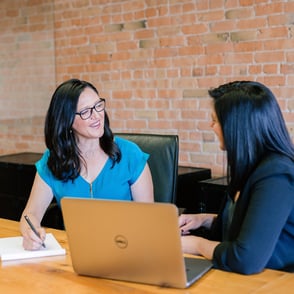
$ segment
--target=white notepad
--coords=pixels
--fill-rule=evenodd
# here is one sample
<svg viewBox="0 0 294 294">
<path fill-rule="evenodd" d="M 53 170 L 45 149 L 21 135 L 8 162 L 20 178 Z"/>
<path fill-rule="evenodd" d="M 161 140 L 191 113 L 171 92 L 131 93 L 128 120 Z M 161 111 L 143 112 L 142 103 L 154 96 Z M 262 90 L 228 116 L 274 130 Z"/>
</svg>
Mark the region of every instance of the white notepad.
<svg viewBox="0 0 294 294">
<path fill-rule="evenodd" d="M 23 236 L 0 238 L 0 257 L 2 261 L 7 261 L 11 260 L 24 259 L 42 257 L 61 255 L 65 255 L 66 251 L 58 242 L 52 234 L 48 233 L 46 236 L 45 242 L 46 248 L 41 247 L 41 249 L 33 251 L 25 250 L 22 245 Z"/>
</svg>

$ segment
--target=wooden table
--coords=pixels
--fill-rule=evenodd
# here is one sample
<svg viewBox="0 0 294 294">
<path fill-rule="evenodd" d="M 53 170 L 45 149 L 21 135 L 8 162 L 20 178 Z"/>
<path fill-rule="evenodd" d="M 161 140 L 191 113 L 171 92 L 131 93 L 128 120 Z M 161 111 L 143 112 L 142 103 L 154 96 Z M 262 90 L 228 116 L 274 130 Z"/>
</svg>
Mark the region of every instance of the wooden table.
<svg viewBox="0 0 294 294">
<path fill-rule="evenodd" d="M 0 275 L 0 293 L 36 293 L 40 294 L 45 293 L 60 293 L 81 294 L 85 293 L 89 294 L 94 293 L 156 293 L 203 293 L 207 294 L 212 293 L 239 293 L 276 293 L 281 294 L 290 293 L 294 293 L 294 274 L 270 270 L 266 270 L 260 274 L 248 276 L 231 273 L 213 269 L 189 288 L 183 290 L 179 289 L 163 288 L 155 286 L 102 279 L 80 276 L 74 273 L 72 265 L 65 231 L 61 231 L 48 228 L 47 232 L 53 233 L 56 238 L 67 251 L 66 256 L 50 257 L 18 261 L 1 262 Z M 16 236 L 20 235 L 18 222 L 13 221 L 0 218 L 0 237 Z"/>
</svg>

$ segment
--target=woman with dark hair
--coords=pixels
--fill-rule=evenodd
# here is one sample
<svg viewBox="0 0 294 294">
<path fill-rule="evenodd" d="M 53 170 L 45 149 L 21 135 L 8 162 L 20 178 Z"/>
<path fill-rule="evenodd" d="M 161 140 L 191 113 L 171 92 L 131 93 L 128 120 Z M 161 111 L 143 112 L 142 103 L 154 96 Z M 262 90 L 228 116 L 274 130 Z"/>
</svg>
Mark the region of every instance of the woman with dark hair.
<svg viewBox="0 0 294 294">
<path fill-rule="evenodd" d="M 105 109 L 105 99 L 100 97 L 98 91 L 91 83 L 72 78 L 58 86 L 53 95 L 47 112 L 45 124 L 45 140 L 47 148 L 43 156 L 36 164 L 37 171 L 29 200 L 20 220 L 20 226 L 23 237 L 23 245 L 25 249 L 35 250 L 40 248 L 46 235 L 40 224 L 46 210 L 54 196 L 59 204 L 63 196 L 136 201 L 153 202 L 153 187 L 151 174 L 147 162 L 149 155 L 145 153 L 134 143 L 118 137 L 114 137 L 109 125 L 109 119 Z M 24 219 L 26 214 L 36 228 L 40 238 L 32 231 Z"/>
<path fill-rule="evenodd" d="M 211 126 L 220 141 L 220 148 L 226 151 L 227 157 L 228 196 L 219 214 L 184 214 L 179 217 L 179 225 L 183 233 L 182 242 L 184 252 L 200 255 L 212 260 L 214 267 L 219 269 L 246 274 L 258 273 L 265 268 L 269 268 L 293 272 L 294 268 L 294 147 L 288 132 L 278 103 L 272 92 L 266 87 L 258 82 L 244 81 L 236 81 L 218 87 L 209 91 L 210 96 L 214 99 Z M 202 227 L 208 229 L 209 234 L 202 236 L 197 236 L 190 234 L 196 229 Z"/>
</svg>

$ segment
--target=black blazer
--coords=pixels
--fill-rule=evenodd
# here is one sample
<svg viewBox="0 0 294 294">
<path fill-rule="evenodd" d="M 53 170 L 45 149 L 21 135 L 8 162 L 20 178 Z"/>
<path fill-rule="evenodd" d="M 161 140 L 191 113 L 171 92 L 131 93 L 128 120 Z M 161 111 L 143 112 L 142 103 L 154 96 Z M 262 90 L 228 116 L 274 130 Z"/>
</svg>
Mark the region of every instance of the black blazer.
<svg viewBox="0 0 294 294">
<path fill-rule="evenodd" d="M 294 162 L 287 157 L 279 154 L 272 153 L 263 160 L 248 179 L 237 201 L 231 225 L 228 234 L 228 240 L 221 242 L 215 249 L 213 256 L 213 262 L 215 268 L 247 274 L 256 273 L 262 271 L 265 267 L 279 270 L 294 271 Z M 216 226 L 219 239 L 221 236 L 222 213 L 217 219 Z"/>
</svg>

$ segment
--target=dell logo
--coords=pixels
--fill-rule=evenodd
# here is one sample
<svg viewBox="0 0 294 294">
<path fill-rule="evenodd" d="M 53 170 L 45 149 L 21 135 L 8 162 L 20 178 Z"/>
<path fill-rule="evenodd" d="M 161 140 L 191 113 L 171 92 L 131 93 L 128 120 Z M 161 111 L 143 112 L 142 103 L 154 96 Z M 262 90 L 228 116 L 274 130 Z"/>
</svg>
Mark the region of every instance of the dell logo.
<svg viewBox="0 0 294 294">
<path fill-rule="evenodd" d="M 114 239 L 116 246 L 122 249 L 126 248 L 128 245 L 128 240 L 126 239 L 127 238 L 121 235 L 116 235 Z"/>
</svg>

